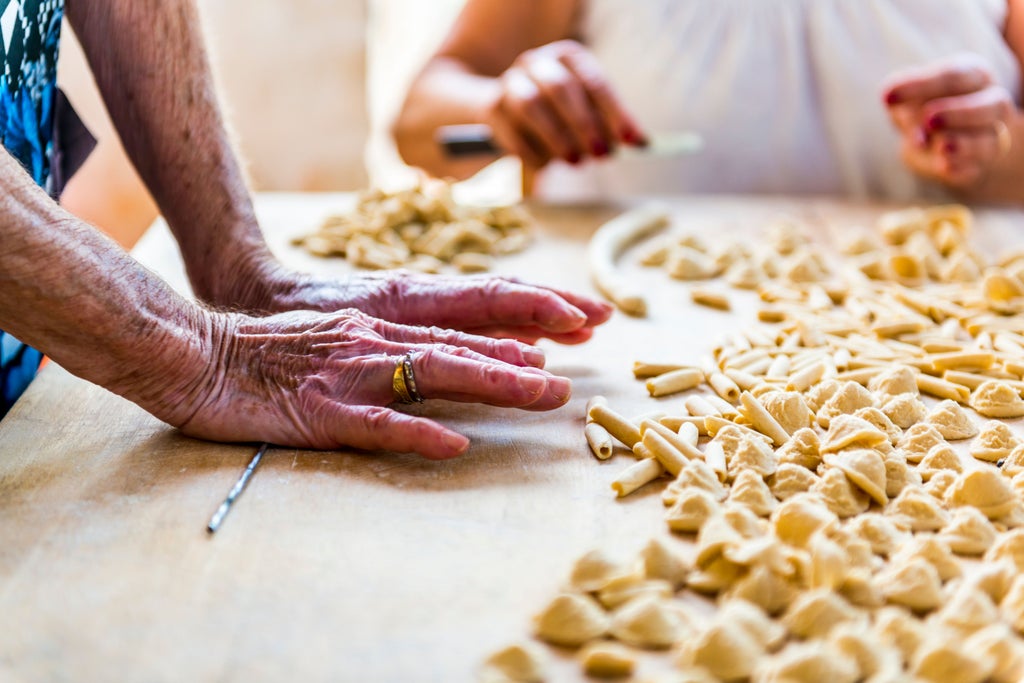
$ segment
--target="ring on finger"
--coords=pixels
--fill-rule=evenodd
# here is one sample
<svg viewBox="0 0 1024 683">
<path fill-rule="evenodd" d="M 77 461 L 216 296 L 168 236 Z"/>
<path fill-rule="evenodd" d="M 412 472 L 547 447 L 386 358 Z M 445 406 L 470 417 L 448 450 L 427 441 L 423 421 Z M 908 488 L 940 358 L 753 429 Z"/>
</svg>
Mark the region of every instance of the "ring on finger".
<svg viewBox="0 0 1024 683">
<path fill-rule="evenodd" d="M 396 360 L 392 378 L 392 387 L 395 401 L 404 404 L 420 403 L 424 400 L 417 387 L 413 366 L 414 353 L 408 352 Z"/>
<path fill-rule="evenodd" d="M 993 124 L 994 131 L 996 138 L 998 149 L 999 158 L 1005 157 L 1009 152 L 1012 146 L 1012 136 L 1006 123 L 1001 120 L 997 120 Z"/>
</svg>

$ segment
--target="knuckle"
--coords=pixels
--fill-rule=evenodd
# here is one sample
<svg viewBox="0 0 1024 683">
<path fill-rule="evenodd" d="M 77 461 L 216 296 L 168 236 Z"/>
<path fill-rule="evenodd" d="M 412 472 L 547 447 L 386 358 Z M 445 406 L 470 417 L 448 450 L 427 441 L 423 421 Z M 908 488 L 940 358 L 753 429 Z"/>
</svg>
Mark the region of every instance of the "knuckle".
<svg viewBox="0 0 1024 683">
<path fill-rule="evenodd" d="M 369 433 L 375 433 L 383 430 L 388 427 L 391 421 L 391 411 L 385 408 L 376 406 L 365 408 L 360 417 L 361 423 L 365 430 Z"/>
</svg>

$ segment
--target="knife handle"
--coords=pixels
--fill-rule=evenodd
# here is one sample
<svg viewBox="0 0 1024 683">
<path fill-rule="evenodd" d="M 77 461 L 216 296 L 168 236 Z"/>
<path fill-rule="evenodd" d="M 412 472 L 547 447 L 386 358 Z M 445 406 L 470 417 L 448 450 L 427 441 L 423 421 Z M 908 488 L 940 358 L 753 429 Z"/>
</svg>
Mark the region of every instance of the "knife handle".
<svg viewBox="0 0 1024 683">
<path fill-rule="evenodd" d="M 441 126 L 437 129 L 435 135 L 435 140 L 441 147 L 446 156 L 453 158 L 460 158 L 476 156 L 498 156 L 503 152 L 494 141 L 491 128 L 484 124 L 466 124 L 460 125 Z"/>
</svg>

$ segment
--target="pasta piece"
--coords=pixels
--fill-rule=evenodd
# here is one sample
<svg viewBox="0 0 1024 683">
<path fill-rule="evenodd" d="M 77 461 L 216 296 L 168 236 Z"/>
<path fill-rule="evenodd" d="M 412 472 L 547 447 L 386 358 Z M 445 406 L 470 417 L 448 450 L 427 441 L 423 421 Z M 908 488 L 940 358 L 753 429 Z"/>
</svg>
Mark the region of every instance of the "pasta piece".
<svg viewBox="0 0 1024 683">
<path fill-rule="evenodd" d="M 984 558 L 985 563 L 993 563 L 1003 559 L 1007 559 L 1013 562 L 1017 572 L 1024 572 L 1024 529 L 1015 529 L 999 536 L 993 546 L 985 553 Z"/>
<path fill-rule="evenodd" d="M 713 471 L 720 481 L 724 483 L 729 478 L 728 463 L 724 449 L 721 443 L 713 440 L 707 444 L 704 453 L 704 459 L 709 468 Z"/>
<path fill-rule="evenodd" d="M 976 508 L 991 520 L 999 519 L 1009 514 L 1017 504 L 1017 497 L 1006 479 L 993 469 L 986 468 L 973 470 L 961 474 L 946 493 L 945 499 L 952 507 L 969 506 Z"/>
<path fill-rule="evenodd" d="M 850 557 L 843 547 L 827 537 L 825 533 L 819 531 L 812 535 L 806 547 L 810 555 L 810 573 L 804 577 L 810 588 L 833 591 L 843 584 L 850 569 Z"/>
<path fill-rule="evenodd" d="M 878 232 L 888 244 L 896 246 L 903 244 L 914 232 L 926 230 L 928 223 L 928 219 L 923 209 L 914 207 L 897 211 L 885 212 L 878 220 L 876 226 Z"/>
<path fill-rule="evenodd" d="M 933 447 L 921 461 L 918 470 L 926 483 L 938 473 L 946 471 L 960 473 L 963 469 L 959 456 L 948 444 L 940 444 Z"/>
<path fill-rule="evenodd" d="M 792 373 L 787 380 L 786 389 L 788 391 L 804 392 L 823 378 L 828 368 L 826 363 L 819 361 L 807 367 Z"/>
<path fill-rule="evenodd" d="M 828 642 L 792 643 L 776 655 L 763 659 L 756 664 L 753 680 L 763 683 L 819 683 L 826 680 L 832 683 L 855 683 L 860 677 L 858 666 L 854 659 L 845 655 Z"/>
<path fill-rule="evenodd" d="M 803 638 L 825 638 L 831 630 L 840 623 L 866 621 L 865 615 L 829 589 L 814 589 L 806 592 L 799 596 L 783 617 L 782 621 L 793 635 Z"/>
<path fill-rule="evenodd" d="M 891 499 L 897 497 L 907 486 L 920 486 L 923 480 L 919 472 L 909 466 L 906 457 L 901 453 L 896 451 L 884 456 L 884 461 L 886 472 L 886 496 Z"/>
<path fill-rule="evenodd" d="M 754 472 L 761 477 L 768 477 L 775 473 L 777 466 L 772 448 L 758 439 L 743 437 L 731 455 L 727 454 L 728 471 L 737 475 L 742 471 L 749 470 Z"/>
<path fill-rule="evenodd" d="M 647 431 L 651 430 L 657 433 L 675 449 L 688 459 L 695 459 L 699 460 L 703 457 L 701 451 L 695 446 L 699 440 L 699 430 L 694 424 L 685 422 L 680 424 L 677 432 L 658 421 L 646 419 L 640 422 L 640 431 L 642 439 L 646 437 Z"/>
<path fill-rule="evenodd" d="M 722 507 L 722 514 L 726 521 L 746 539 L 753 539 L 760 538 L 768 533 L 769 527 L 767 521 L 760 518 L 748 508 L 740 505 L 727 504 Z"/>
<path fill-rule="evenodd" d="M 726 272 L 725 278 L 728 283 L 734 287 L 742 289 L 755 289 L 767 279 L 767 275 L 764 270 L 758 263 L 744 260 L 736 262 L 729 266 Z"/>
<path fill-rule="evenodd" d="M 896 524 L 912 531 L 938 531 L 949 522 L 948 514 L 942 508 L 940 503 L 919 487 L 908 487 L 886 507 L 884 514 L 891 516 Z"/>
<path fill-rule="evenodd" d="M 619 641 L 635 647 L 651 649 L 666 649 L 693 631 L 692 626 L 685 621 L 680 610 L 674 608 L 668 601 L 649 596 L 645 596 L 633 600 L 620 607 L 613 615 L 609 633 Z"/>
<path fill-rule="evenodd" d="M 832 631 L 828 642 L 839 652 L 856 662 L 861 678 L 876 681 L 895 680 L 902 672 L 902 657 L 898 649 L 882 641 L 876 633 L 865 627 L 854 624 L 841 624 Z"/>
<path fill-rule="evenodd" d="M 665 268 L 671 278 L 682 280 L 703 280 L 713 276 L 716 270 L 714 262 L 706 255 L 690 247 L 682 246 L 670 249 L 666 257 Z"/>
<path fill-rule="evenodd" d="M 1013 448 L 1003 461 L 1001 468 L 1003 475 L 1015 479 L 1019 475 L 1024 472 L 1024 443 Z"/>
<path fill-rule="evenodd" d="M 731 403 L 738 401 L 741 391 L 737 384 L 729 377 L 721 372 L 713 372 L 708 375 L 707 379 L 708 383 L 721 398 Z"/>
<path fill-rule="evenodd" d="M 888 606 L 877 611 L 874 616 L 873 630 L 886 642 L 895 645 L 902 655 L 904 662 L 911 662 L 927 636 L 926 628 L 924 623 L 915 618 L 910 612 L 898 607 Z"/>
<path fill-rule="evenodd" d="M 898 566 L 916 558 L 924 559 L 936 569 L 940 580 L 944 582 L 962 576 L 962 569 L 958 561 L 953 555 L 949 547 L 936 537 L 929 534 L 920 534 L 901 547 L 891 560 L 892 566 Z"/>
<path fill-rule="evenodd" d="M 734 420 L 740 416 L 739 410 L 729 402 L 714 394 L 703 397 L 707 402 L 716 409 L 721 416 L 727 419 Z"/>
<path fill-rule="evenodd" d="M 541 683 L 548 679 L 548 663 L 546 653 L 537 645 L 530 643 L 513 644 L 496 652 L 485 660 L 480 676 L 481 683 Z"/>
<path fill-rule="evenodd" d="M 776 451 L 776 457 L 779 464 L 794 464 L 810 470 L 815 470 L 822 461 L 819 438 L 817 432 L 809 428 L 805 428 L 796 431 L 781 448 Z"/>
<path fill-rule="evenodd" d="M 870 504 L 869 496 L 853 485 L 849 478 L 840 469 L 828 468 L 815 484 L 811 490 L 821 496 L 828 508 L 840 518 L 850 517 L 861 513 L 867 510 Z"/>
<path fill-rule="evenodd" d="M 1010 453 L 1020 442 L 1010 429 L 1005 423 L 991 420 L 983 426 L 977 438 L 971 446 L 970 451 L 971 455 L 977 459 L 988 462 L 996 462 L 1007 457 Z"/>
<path fill-rule="evenodd" d="M 621 415 L 605 405 L 599 403 L 592 406 L 588 412 L 589 419 L 605 428 L 612 436 L 631 449 L 641 440 L 639 429 L 631 422 Z"/>
<path fill-rule="evenodd" d="M 651 397 L 659 397 L 682 392 L 696 387 L 704 382 L 704 373 L 695 368 L 684 368 L 664 373 L 648 379 L 645 385 Z"/>
<path fill-rule="evenodd" d="M 712 561 L 709 565 L 694 572 L 688 579 L 688 588 L 697 593 L 709 595 L 715 595 L 735 584 L 746 572 L 746 568 L 730 561 L 723 556 Z"/>
<path fill-rule="evenodd" d="M 648 379 L 679 370 L 692 369 L 697 369 L 685 365 L 666 363 L 656 363 L 641 361 L 634 361 L 633 366 L 633 374 L 636 379 Z"/>
<path fill-rule="evenodd" d="M 983 591 L 997 604 L 1001 603 L 1008 592 L 1013 581 L 1019 572 L 1014 562 L 1006 557 L 992 562 L 985 562 L 974 568 L 965 578 L 964 585 L 970 585 Z"/>
<path fill-rule="evenodd" d="M 952 512 L 949 523 L 941 531 L 938 538 L 947 544 L 952 551 L 960 555 L 971 556 L 983 555 L 995 542 L 997 533 L 995 528 L 986 516 L 979 510 L 973 507 L 962 507 Z"/>
<path fill-rule="evenodd" d="M 852 415 L 841 414 L 836 416 L 831 420 L 826 434 L 820 445 L 821 454 L 833 453 L 848 448 L 873 448 L 889 442 L 888 435 L 867 421 Z"/>
<path fill-rule="evenodd" d="M 553 644 L 568 647 L 577 647 L 587 642 L 601 637 L 607 633 L 610 625 L 610 618 L 593 598 L 583 595 L 571 593 L 566 593 L 558 596 L 539 614 L 534 618 L 535 632 L 540 639 Z"/>
<path fill-rule="evenodd" d="M 606 460 L 612 455 L 613 449 L 611 436 L 606 429 L 597 423 L 592 422 L 585 425 L 584 434 L 588 444 L 593 454 L 600 460 Z"/>
<path fill-rule="evenodd" d="M 744 600 L 726 600 L 720 604 L 717 616 L 719 621 L 740 626 L 757 642 L 760 647 L 768 651 L 773 651 L 784 643 L 786 636 L 785 627 L 771 620 L 768 615 L 752 603 Z"/>
<path fill-rule="evenodd" d="M 841 383 L 833 379 L 826 379 L 821 382 L 813 386 L 806 396 L 807 403 L 809 408 L 816 413 L 840 390 Z M 841 365 L 837 362 L 837 366 Z"/>
<path fill-rule="evenodd" d="M 907 429 L 927 418 L 928 409 L 918 397 L 916 393 L 903 393 L 889 399 L 883 403 L 881 410 L 894 424 L 902 429 Z"/>
<path fill-rule="evenodd" d="M 917 612 L 929 612 L 942 604 L 941 582 L 937 571 L 933 565 L 923 558 L 914 557 L 898 565 L 891 565 L 879 572 L 878 579 L 883 594 L 889 603 L 905 607 Z"/>
<path fill-rule="evenodd" d="M 697 533 L 709 519 L 716 515 L 720 514 L 721 506 L 717 500 L 705 490 L 697 488 L 690 488 L 683 491 L 672 506 L 666 513 L 665 519 L 671 531 L 685 533 Z"/>
<path fill-rule="evenodd" d="M 664 466 L 654 458 L 646 458 L 635 463 L 627 468 L 616 477 L 611 484 L 611 488 L 615 491 L 618 497 L 624 497 L 634 492 L 643 486 L 661 477 L 665 472 Z"/>
<path fill-rule="evenodd" d="M 777 502 L 770 489 L 762 477 L 755 471 L 751 469 L 744 469 L 739 472 L 730 491 L 729 502 L 742 505 L 746 507 L 759 516 L 766 517 L 776 508 Z"/>
<path fill-rule="evenodd" d="M 969 652 L 975 653 L 983 659 L 995 663 L 995 669 L 990 675 L 990 680 L 994 683 L 1019 683 L 1024 677 L 1024 647 L 1005 624 L 994 624 L 974 633 L 965 643 L 965 649 Z"/>
<path fill-rule="evenodd" d="M 601 678 L 620 678 L 630 676 L 636 665 L 636 658 L 630 649 L 614 642 L 606 641 L 594 641 L 583 647 L 579 655 L 583 670 L 586 675 Z"/>
<path fill-rule="evenodd" d="M 712 416 L 721 417 L 720 412 L 699 395 L 691 395 L 686 399 L 684 404 L 687 410 L 691 415 L 700 416 Z"/>
<path fill-rule="evenodd" d="M 640 559 L 646 578 L 652 580 L 656 579 L 666 581 L 674 588 L 679 588 L 685 584 L 686 577 L 690 569 L 680 555 L 670 548 L 667 541 L 656 538 L 650 541 L 640 553 Z"/>
<path fill-rule="evenodd" d="M 988 595 L 983 591 L 967 584 L 961 584 L 946 603 L 935 616 L 937 621 L 965 633 L 973 633 L 999 621 L 1000 617 L 999 609 Z"/>
<path fill-rule="evenodd" d="M 643 443 L 661 466 L 674 477 L 678 475 L 689 460 L 686 456 L 655 429 L 648 429 L 643 436 Z"/>
<path fill-rule="evenodd" d="M 744 680 L 749 678 L 757 661 L 764 652 L 763 648 L 746 628 L 738 624 L 716 619 L 710 627 L 695 637 L 681 643 L 677 659 L 677 665 L 685 667 L 695 666 L 704 668 L 718 680 L 733 681 Z"/>
<path fill-rule="evenodd" d="M 690 290 L 690 297 L 692 302 L 696 304 L 725 311 L 731 310 L 731 304 L 729 299 L 725 294 L 709 289 L 701 287 L 692 287 Z"/>
<path fill-rule="evenodd" d="M 895 553 L 900 546 L 906 543 L 910 538 L 910 534 L 897 528 L 888 517 L 875 513 L 867 513 L 856 517 L 849 521 L 845 527 L 849 532 L 867 541 L 871 546 L 872 552 L 883 557 L 888 557 Z"/>
<path fill-rule="evenodd" d="M 696 566 L 702 568 L 708 565 L 725 551 L 726 547 L 734 547 L 740 545 L 743 541 L 743 537 L 723 516 L 717 515 L 708 519 L 698 533 L 697 542 L 697 553 L 695 561 Z"/>
<path fill-rule="evenodd" d="M 611 580 L 632 573 L 628 567 L 608 556 L 604 550 L 594 549 L 581 556 L 575 563 L 569 579 L 570 588 L 580 592 L 596 592 L 600 590 Z"/>
<path fill-rule="evenodd" d="M 776 446 L 781 446 L 789 439 L 789 435 L 759 401 L 748 392 L 744 392 L 740 397 L 742 414 L 750 420 L 755 429 L 769 437 Z"/>
<path fill-rule="evenodd" d="M 887 435 L 890 444 L 894 446 L 902 435 L 902 429 L 896 425 L 879 408 L 862 408 L 854 413 L 853 417 L 861 419 L 867 422 Z"/>
<path fill-rule="evenodd" d="M 994 669 L 994 662 L 984 660 L 967 651 L 961 644 L 952 639 L 943 638 L 937 641 L 926 640 L 916 654 L 911 670 L 916 677 L 935 683 L 983 683 Z"/>
<path fill-rule="evenodd" d="M 933 424 L 921 423 L 913 426 L 904 432 L 903 436 L 898 443 L 898 446 L 905 455 L 908 461 L 912 463 L 919 463 L 931 449 L 937 446 L 946 444 L 945 438 Z"/>
<path fill-rule="evenodd" d="M 653 597 L 660 600 L 667 600 L 673 596 L 673 586 L 666 581 L 645 579 L 641 573 L 630 573 L 612 579 L 601 588 L 597 595 L 599 602 L 607 609 L 613 609 L 628 602 L 644 597 Z"/>
<path fill-rule="evenodd" d="M 820 529 L 838 526 L 838 517 L 828 508 L 820 497 L 812 493 L 802 493 L 789 498 L 780 504 L 773 513 L 771 519 L 775 534 L 782 541 L 796 547 L 803 547 L 814 533 Z"/>
<path fill-rule="evenodd" d="M 946 353 L 932 354 L 928 358 L 932 365 L 933 369 L 940 372 L 948 370 L 973 371 L 980 371 L 990 369 L 995 362 L 995 355 L 990 351 L 957 351 Z"/>
<path fill-rule="evenodd" d="M 853 534 L 839 526 L 825 531 L 831 539 L 842 547 L 848 556 L 850 566 L 854 568 L 875 568 L 877 564 L 877 559 L 874 555 L 868 541 Z"/>
<path fill-rule="evenodd" d="M 799 465 L 788 463 L 780 464 L 775 473 L 770 479 L 770 489 L 775 498 L 781 501 L 786 500 L 798 494 L 810 491 L 820 479 L 812 471 Z"/>
<path fill-rule="evenodd" d="M 479 273 L 489 271 L 493 266 L 493 259 L 489 256 L 485 254 L 466 252 L 453 255 L 450 262 L 462 273 Z"/>
<path fill-rule="evenodd" d="M 885 506 L 888 502 L 886 491 L 886 469 L 884 460 L 878 452 L 867 448 L 859 448 L 845 450 L 835 453 L 826 454 L 824 463 L 839 470 L 855 485 L 881 506 Z M 839 418 L 833 421 L 835 425 Z"/>
<path fill-rule="evenodd" d="M 727 492 L 711 469 L 703 462 L 699 460 L 689 460 L 674 481 L 667 488 L 663 496 L 663 502 L 667 505 L 673 505 L 681 493 L 691 488 L 702 489 L 710 494 L 715 501 L 723 501 L 727 496 Z"/>
<path fill-rule="evenodd" d="M 785 392 L 771 392 L 763 396 L 760 400 L 764 407 L 789 436 L 804 428 L 810 428 L 813 423 L 814 414 L 810 410 L 800 393 L 792 391 Z"/>
<path fill-rule="evenodd" d="M 762 565 L 755 565 L 742 576 L 734 580 L 723 595 L 724 600 L 737 603 L 748 603 L 759 608 L 768 614 L 775 616 L 785 611 L 800 594 L 800 587 L 791 579 L 781 575 Z"/>
<path fill-rule="evenodd" d="M 842 414 L 851 414 L 864 407 L 874 407 L 874 400 L 870 393 L 862 386 L 855 382 L 845 382 L 837 390 L 824 404 L 817 412 L 816 418 L 819 425 L 823 428 L 827 429 L 832 418 Z"/>
<path fill-rule="evenodd" d="M 987 417 L 1012 418 L 1024 416 L 1024 400 L 1020 396 L 1018 390 L 1003 381 L 991 380 L 983 383 L 971 394 L 969 405 L 982 415 Z"/>
<path fill-rule="evenodd" d="M 966 387 L 933 376 L 922 374 L 918 374 L 915 379 L 920 392 L 942 399 L 954 401 L 960 403 L 966 403 L 969 398 L 970 392 Z"/>
<path fill-rule="evenodd" d="M 587 264 L 595 285 L 600 292 L 625 313 L 641 317 L 646 315 L 646 302 L 640 290 L 616 270 L 615 260 L 631 245 L 666 227 L 670 221 L 667 210 L 659 206 L 646 206 L 624 213 L 601 226 L 591 239 L 587 251 Z"/>
</svg>

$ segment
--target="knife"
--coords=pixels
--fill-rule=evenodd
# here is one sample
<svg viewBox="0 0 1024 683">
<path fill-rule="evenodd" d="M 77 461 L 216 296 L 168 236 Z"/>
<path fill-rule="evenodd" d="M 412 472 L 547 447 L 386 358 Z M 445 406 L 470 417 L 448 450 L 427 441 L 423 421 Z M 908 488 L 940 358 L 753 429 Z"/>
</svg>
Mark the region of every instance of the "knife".
<svg viewBox="0 0 1024 683">
<path fill-rule="evenodd" d="M 460 158 L 475 156 L 497 156 L 503 153 L 494 140 L 491 129 L 487 124 L 464 124 L 438 127 L 435 138 L 447 157 Z M 691 131 L 652 133 L 647 145 L 642 147 L 619 145 L 615 151 L 615 156 L 622 158 L 637 158 L 647 156 L 665 157 L 694 154 L 703 148 L 703 138 L 698 134 Z"/>
</svg>

